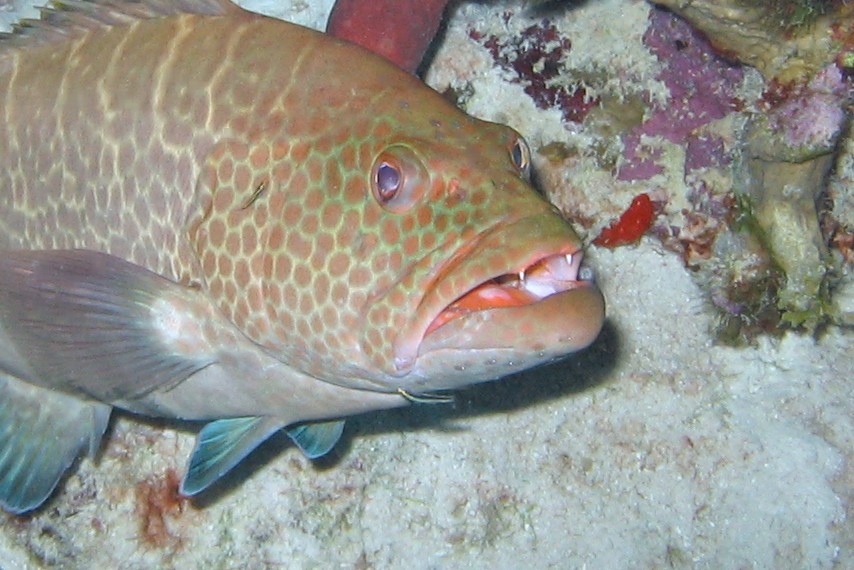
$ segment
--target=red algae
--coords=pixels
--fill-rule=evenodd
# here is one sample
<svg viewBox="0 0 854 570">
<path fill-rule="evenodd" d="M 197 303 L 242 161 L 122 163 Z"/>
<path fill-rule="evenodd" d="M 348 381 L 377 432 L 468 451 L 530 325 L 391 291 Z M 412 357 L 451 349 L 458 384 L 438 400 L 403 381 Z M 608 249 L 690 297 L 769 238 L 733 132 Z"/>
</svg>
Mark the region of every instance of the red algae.
<svg viewBox="0 0 854 570">
<path fill-rule="evenodd" d="M 562 36 L 555 26 L 546 19 L 524 29 L 519 36 L 508 39 L 501 39 L 494 35 L 485 36 L 474 30 L 469 31 L 469 37 L 485 46 L 498 66 L 514 75 L 512 81 L 523 86 L 524 92 L 531 97 L 538 108 L 543 109 L 559 108 L 565 121 L 577 123 L 582 123 L 590 110 L 598 104 L 599 100 L 594 97 L 590 97 L 584 87 L 567 85 L 557 79 L 568 74 L 564 67 L 564 56 L 571 50 L 572 44 L 568 38 Z"/>
<path fill-rule="evenodd" d="M 188 500 L 179 494 L 180 477 L 176 471 L 170 467 L 163 476 L 150 478 L 137 484 L 136 489 L 136 514 L 138 518 L 139 529 L 142 542 L 152 547 L 175 549 L 180 547 L 182 543 L 181 537 L 174 532 L 172 521 L 176 519 L 183 513 Z"/>
</svg>

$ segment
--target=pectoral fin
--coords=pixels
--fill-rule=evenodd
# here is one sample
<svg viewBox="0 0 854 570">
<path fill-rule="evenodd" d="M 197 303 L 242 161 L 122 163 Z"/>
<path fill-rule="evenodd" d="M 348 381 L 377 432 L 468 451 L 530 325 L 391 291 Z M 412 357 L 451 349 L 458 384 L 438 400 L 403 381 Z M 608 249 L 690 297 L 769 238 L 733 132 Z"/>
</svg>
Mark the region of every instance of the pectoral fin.
<svg viewBox="0 0 854 570">
<path fill-rule="evenodd" d="M 83 449 L 87 449 L 91 457 L 96 452 L 107 423 L 111 408 L 105 404 L 83 401 L 59 392 L 37 387 L 5 375 L 0 375 L 0 503 L 4 509 L 13 513 L 21 513 L 39 507 L 53 491 L 62 475 Z"/>
<path fill-rule="evenodd" d="M 245 417 L 224 419 L 211 422 L 205 425 L 198 435 L 187 472 L 180 488 L 180 494 L 187 496 L 192 496 L 202 491 L 237 464 L 259 445 L 284 425 L 279 419 L 260 417 Z"/>
<path fill-rule="evenodd" d="M 17 353 L 25 357 L 32 376 L 28 381 L 49 388 L 54 387 L 109 402 L 139 398 L 157 389 L 168 389 L 214 361 L 214 357 L 202 339 L 201 324 L 213 311 L 198 291 L 180 285 L 138 266 L 107 254 L 85 250 L 54 250 L 50 251 L 0 251 L 0 320 L 6 335 L 17 348 Z M 15 362 L 1 367 L 14 370 Z"/>
<path fill-rule="evenodd" d="M 340 438 L 343 431 L 344 420 L 331 421 L 302 424 L 285 430 L 288 435 L 309 459 L 319 458 L 329 452 Z"/>
</svg>

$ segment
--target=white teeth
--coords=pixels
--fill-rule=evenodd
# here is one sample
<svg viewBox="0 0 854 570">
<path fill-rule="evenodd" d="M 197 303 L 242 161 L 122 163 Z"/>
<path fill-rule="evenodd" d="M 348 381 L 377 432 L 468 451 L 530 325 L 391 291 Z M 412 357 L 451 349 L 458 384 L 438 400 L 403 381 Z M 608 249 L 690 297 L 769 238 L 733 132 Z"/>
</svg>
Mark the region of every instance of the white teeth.
<svg viewBox="0 0 854 570">
<path fill-rule="evenodd" d="M 552 281 L 546 280 L 529 279 L 524 285 L 526 291 L 540 298 L 544 298 L 553 294 L 558 290 Z"/>
<path fill-rule="evenodd" d="M 519 280 L 523 282 L 525 281 L 525 271 L 523 270 L 521 271 L 519 271 L 518 276 Z"/>
<path fill-rule="evenodd" d="M 569 264 L 571 266 L 573 263 L 573 255 L 571 254 L 566 254 L 565 257 L 567 264 Z"/>
</svg>

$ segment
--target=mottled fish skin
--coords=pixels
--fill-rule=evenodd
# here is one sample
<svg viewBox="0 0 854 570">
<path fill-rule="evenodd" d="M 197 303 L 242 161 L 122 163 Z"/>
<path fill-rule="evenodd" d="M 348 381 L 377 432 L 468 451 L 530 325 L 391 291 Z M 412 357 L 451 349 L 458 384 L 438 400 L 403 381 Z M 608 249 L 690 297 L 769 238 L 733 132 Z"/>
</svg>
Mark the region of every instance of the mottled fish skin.
<svg viewBox="0 0 854 570">
<path fill-rule="evenodd" d="M 10 276 L 0 287 L 40 289 L 0 295 L 0 367 L 19 381 L 146 414 L 206 420 L 243 417 L 274 418 L 235 426 L 250 444 L 281 426 L 406 404 L 409 394 L 489 380 L 577 350 L 591 343 L 602 325 L 605 307 L 597 288 L 576 278 L 582 243 L 556 210 L 530 187 L 528 149 L 515 130 L 467 116 L 413 77 L 364 50 L 310 30 L 243 11 L 227 3 L 182 1 L 124 5 L 72 2 L 70 12 L 56 12 L 42 28 L 0 43 L 0 244 Z M 89 375 L 45 377 L 65 368 L 59 356 L 74 339 L 48 339 L 50 326 L 19 333 L 29 320 L 14 306 L 28 303 L 49 324 L 53 290 L 45 292 L 35 276 L 48 275 L 63 288 L 66 260 L 85 284 L 83 297 L 102 303 L 99 290 L 85 282 L 88 271 L 109 283 L 125 279 L 136 300 L 124 306 L 121 294 L 108 294 L 108 318 L 154 321 L 139 327 L 140 338 L 156 337 L 157 351 L 135 338 L 127 342 L 145 358 L 155 358 L 163 379 L 145 380 L 138 366 L 112 358 L 80 363 Z M 436 328 L 437 315 L 467 292 L 498 277 L 493 289 L 520 272 L 531 278 L 526 287 L 545 300 L 469 313 Z M 338 437 L 340 428 L 319 430 L 319 443 L 292 431 L 297 442 L 317 455 Z M 242 448 L 225 452 L 231 465 L 242 457 Z M 137 381 L 122 384 L 122 369 Z M 213 441 L 226 429 L 208 431 Z"/>
</svg>

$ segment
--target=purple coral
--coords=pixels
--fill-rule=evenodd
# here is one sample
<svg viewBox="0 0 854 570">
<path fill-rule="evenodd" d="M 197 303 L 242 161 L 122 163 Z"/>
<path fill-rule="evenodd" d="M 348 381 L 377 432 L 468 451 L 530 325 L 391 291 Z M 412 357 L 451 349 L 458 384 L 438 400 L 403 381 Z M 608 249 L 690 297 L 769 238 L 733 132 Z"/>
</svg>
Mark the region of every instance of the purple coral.
<svg viewBox="0 0 854 570">
<path fill-rule="evenodd" d="M 718 168 L 726 166 L 730 163 L 730 157 L 727 152 L 723 139 L 719 136 L 708 134 L 697 136 L 691 136 L 687 139 L 685 169 L 685 173 L 704 168 Z"/>
<path fill-rule="evenodd" d="M 723 164 L 729 159 L 724 155 L 722 143 L 705 137 L 699 141 L 695 131 L 700 127 L 740 109 L 743 104 L 735 93 L 743 78 L 742 69 L 722 60 L 716 55 L 707 40 L 680 18 L 665 10 L 653 9 L 643 41 L 664 66 L 657 77 L 670 91 L 665 103 L 650 102 L 651 110 L 646 121 L 624 136 L 625 160 L 618 173 L 620 180 L 642 180 L 650 178 L 662 170 L 655 162 L 658 157 L 642 149 L 642 135 L 659 136 L 671 142 L 687 146 L 688 154 L 685 170 Z"/>
<path fill-rule="evenodd" d="M 782 133 L 785 142 L 790 148 L 807 150 L 811 149 L 820 150 L 832 148 L 845 122 L 845 112 L 842 104 L 852 96 L 852 88 L 837 65 L 831 65 L 815 75 L 809 82 L 792 93 L 781 103 L 769 112 L 769 123 L 773 131 Z"/>
</svg>

